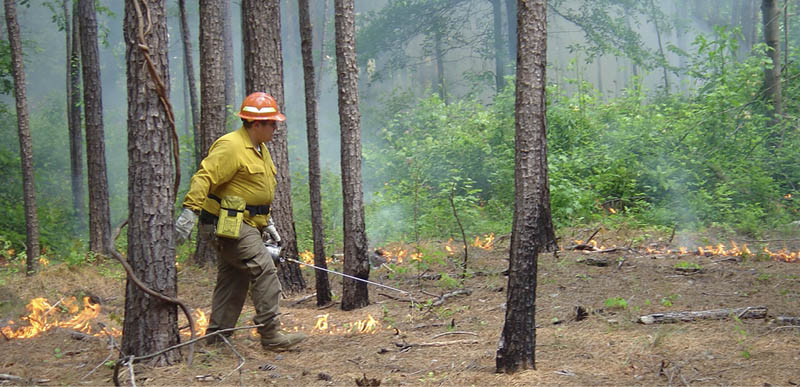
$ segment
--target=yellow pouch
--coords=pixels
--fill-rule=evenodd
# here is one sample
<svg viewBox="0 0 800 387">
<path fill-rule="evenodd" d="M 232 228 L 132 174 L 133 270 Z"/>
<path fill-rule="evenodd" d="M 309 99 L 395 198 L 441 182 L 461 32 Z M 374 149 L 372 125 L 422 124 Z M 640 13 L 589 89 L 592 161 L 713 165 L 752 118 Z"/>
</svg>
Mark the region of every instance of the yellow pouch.
<svg viewBox="0 0 800 387">
<path fill-rule="evenodd" d="M 246 207 L 246 203 L 244 199 L 240 197 L 231 195 L 225 197 L 221 200 L 216 233 L 217 236 L 227 238 L 238 239 L 243 221 L 244 213 Z"/>
</svg>

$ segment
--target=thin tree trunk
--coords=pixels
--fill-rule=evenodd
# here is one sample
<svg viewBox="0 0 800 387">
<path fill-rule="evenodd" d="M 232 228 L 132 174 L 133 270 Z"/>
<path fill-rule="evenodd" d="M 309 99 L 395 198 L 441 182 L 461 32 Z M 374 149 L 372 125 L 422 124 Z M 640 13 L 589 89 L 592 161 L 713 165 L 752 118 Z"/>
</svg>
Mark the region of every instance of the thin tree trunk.
<svg viewBox="0 0 800 387">
<path fill-rule="evenodd" d="M 315 94 L 313 94 L 318 98 L 322 95 L 320 90 L 322 82 L 323 75 L 325 67 L 325 61 L 326 57 L 325 53 L 326 39 L 326 35 L 328 18 L 329 0 L 324 0 L 324 6 L 322 18 L 322 23 L 320 43 L 320 62 L 319 69 L 315 86 Z"/>
<path fill-rule="evenodd" d="M 188 83 L 191 111 L 192 131 L 194 138 L 194 148 L 195 169 L 199 168 L 200 163 L 203 159 L 202 155 L 207 152 L 207 148 L 204 149 L 202 145 L 198 121 L 200 119 L 193 62 L 191 38 L 185 5 L 185 0 L 178 0 L 181 23 L 181 31 L 184 54 L 184 77 Z"/>
<path fill-rule="evenodd" d="M 86 141 L 88 172 L 89 202 L 89 244 L 90 250 L 103 255 L 107 254 L 112 245 L 107 172 L 106 164 L 103 119 L 102 90 L 101 83 L 95 5 L 93 0 L 79 0 L 79 4 L 82 68 L 84 87 L 84 111 L 86 123 Z"/>
<path fill-rule="evenodd" d="M 653 24 L 656 34 L 660 57 L 661 57 L 663 73 L 664 81 L 664 90 L 667 95 L 671 94 L 670 93 L 670 87 L 668 69 L 668 61 L 663 49 L 663 45 L 661 35 L 661 29 L 659 25 L 659 21 L 654 16 L 651 20 Z M 650 6 L 651 10 L 655 13 L 654 9 L 657 8 L 653 0 L 650 0 Z"/>
<path fill-rule="evenodd" d="M 756 32 L 757 8 L 755 5 L 755 0 L 742 0 L 741 22 L 742 32 L 744 36 L 744 41 L 742 47 L 743 51 L 743 57 L 751 52 L 752 48 L 756 41 Z"/>
<path fill-rule="evenodd" d="M 78 23 L 79 22 L 77 0 L 73 4 L 73 15 L 69 15 L 69 0 L 63 0 L 63 5 L 65 21 L 66 51 L 66 69 L 67 111 L 70 155 L 71 186 L 72 190 L 74 218 L 78 226 L 78 230 L 83 230 L 84 189 L 83 180 L 83 140 L 80 107 L 80 57 Z M 71 25 L 70 18 L 74 21 Z"/>
<path fill-rule="evenodd" d="M 515 209 L 513 218 L 506 314 L 496 356 L 496 372 L 512 373 L 522 369 L 535 369 L 535 320 L 536 280 L 538 254 L 547 246 L 556 247 L 550 211 L 546 151 L 546 95 L 545 91 L 546 73 L 546 11 L 545 0 L 519 1 L 518 8 L 518 45 L 515 120 L 516 124 L 515 147 Z"/>
<path fill-rule="evenodd" d="M 507 20 L 507 24 L 508 34 L 507 39 L 508 45 L 509 61 L 516 60 L 517 54 L 517 0 L 505 0 Z"/>
<path fill-rule="evenodd" d="M 447 95 L 444 66 L 443 62 L 442 35 L 439 27 L 437 27 L 434 32 L 434 52 L 436 63 L 437 85 L 438 93 L 441 99 L 446 105 L 448 104 Z"/>
<path fill-rule="evenodd" d="M 308 0 L 298 0 L 300 35 L 301 33 L 301 49 L 304 73 L 305 99 L 309 171 L 309 184 L 311 215 L 314 262 L 315 266 L 327 268 L 326 256 L 324 246 L 324 229 L 322 205 L 319 139 L 317 115 L 317 97 L 314 76 L 314 67 L 312 50 L 313 42 Z M 315 284 L 318 306 L 326 305 L 331 302 L 331 292 L 327 272 L 315 270 Z"/>
<path fill-rule="evenodd" d="M 502 36 L 502 7 L 501 0 L 490 0 L 492 5 L 493 13 L 493 36 L 494 40 L 495 72 L 496 93 L 500 93 L 503 89 L 505 84 L 504 76 L 505 58 L 504 46 Z"/>
<path fill-rule="evenodd" d="M 283 80 L 283 60 L 281 46 L 280 4 L 278 0 L 242 0 L 243 45 L 245 54 L 244 66 L 246 95 L 258 91 L 266 92 L 275 98 L 281 111 L 285 111 Z M 277 170 L 277 185 L 271 213 L 279 233 L 282 237 L 285 257 L 295 259 L 299 258 L 292 207 L 290 175 L 286 123 L 279 122 L 273 139 L 268 146 Z M 306 285 L 298 264 L 287 261 L 279 265 L 279 277 L 284 291 L 291 293 L 303 291 Z"/>
<path fill-rule="evenodd" d="M 232 33 L 231 16 L 230 1 L 222 1 L 222 7 L 223 45 L 223 59 L 224 85 L 226 113 L 228 108 L 234 106 L 235 91 L 233 52 L 233 44 Z"/>
<path fill-rule="evenodd" d="M 356 58 L 354 0 L 334 0 L 335 8 L 335 21 L 339 116 L 341 132 L 341 167 L 343 202 L 344 260 L 344 273 L 363 279 L 369 279 L 368 247 L 365 229 L 361 167 L 362 154 L 361 149 L 360 113 L 358 105 L 358 70 Z M 342 310 L 351 310 L 369 305 L 368 290 L 365 282 L 344 278 L 341 305 Z"/>
<path fill-rule="evenodd" d="M 209 148 L 218 138 L 226 133 L 226 119 L 224 47 L 224 39 L 223 10 L 225 0 L 201 0 L 199 4 L 200 32 L 200 67 L 201 89 L 200 146 L 197 152 L 202 160 L 207 156 Z M 209 240 L 210 235 L 203 233 L 197 233 L 197 243 L 193 262 L 199 266 L 211 265 L 217 262 L 217 255 Z"/>
<path fill-rule="evenodd" d="M 155 291 L 172 298 L 177 295 L 177 278 L 173 234 L 174 226 L 173 213 L 175 198 L 172 137 L 168 112 L 160 99 L 169 96 L 169 83 L 168 43 L 165 0 L 144 0 L 139 2 L 129 1 L 125 2 L 124 35 L 126 46 L 128 105 L 128 201 L 129 213 L 128 236 L 128 260 L 135 275 Z M 147 295 L 130 280 L 126 282 L 125 315 L 123 325 L 122 352 L 127 355 L 144 355 L 175 345 L 180 341 L 177 322 L 177 307 L 173 304 Z M 163 366 L 178 363 L 181 359 L 180 351 L 168 351 L 152 360 L 152 364 Z M 93 5 L 94 0 L 80 0 Z M 147 66 L 155 72 L 152 76 Z"/>
<path fill-rule="evenodd" d="M 777 0 L 762 0 L 762 11 L 765 42 L 769 49 L 767 54 L 772 61 L 772 66 L 765 68 L 765 88 L 767 97 L 772 103 L 774 109 L 769 113 L 773 124 L 776 124 L 783 113 L 781 78 L 781 72 L 779 26 L 780 26 L 779 19 L 780 14 L 777 4 Z"/>
<path fill-rule="evenodd" d="M 16 10 L 15 0 L 5 0 L 4 5 L 6 22 L 9 40 L 16 107 L 19 144 L 23 185 L 23 200 L 26 224 L 26 274 L 30 276 L 36 272 L 36 261 L 39 257 L 40 251 L 38 221 L 36 210 L 36 196 L 35 187 L 32 142 L 30 133 L 27 100 L 26 82 L 20 32 Z"/>
</svg>

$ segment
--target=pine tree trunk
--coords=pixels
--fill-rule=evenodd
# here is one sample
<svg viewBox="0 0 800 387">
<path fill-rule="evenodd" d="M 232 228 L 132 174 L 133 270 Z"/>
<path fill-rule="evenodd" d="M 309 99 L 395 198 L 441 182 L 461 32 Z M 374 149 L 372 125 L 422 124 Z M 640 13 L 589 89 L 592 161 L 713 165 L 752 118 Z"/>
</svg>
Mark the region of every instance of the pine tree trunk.
<svg viewBox="0 0 800 387">
<path fill-rule="evenodd" d="M 177 280 L 173 234 L 174 227 L 173 212 L 175 199 L 174 184 L 175 174 L 172 155 L 171 130 L 167 112 L 160 99 L 169 95 L 169 66 L 167 53 L 168 43 L 165 0 L 145 0 L 141 2 L 125 2 L 124 35 L 126 46 L 128 105 L 128 198 L 129 213 L 128 236 L 128 260 L 135 274 L 153 290 L 169 297 L 175 297 L 177 293 Z M 122 352 L 128 355 L 140 355 L 149 354 L 178 343 L 177 306 L 148 295 L 128 279 L 126 286 L 125 315 L 123 326 Z M 181 360 L 180 351 L 169 351 L 151 361 L 157 365 L 175 364 Z M 145 45 L 156 74 L 164 88 L 159 92 L 156 79 L 149 73 L 145 52 L 139 45 Z M 146 22 L 148 26 L 146 34 L 142 34 Z M 93 4 L 93 0 L 80 0 L 88 2 Z"/>
<path fill-rule="evenodd" d="M 200 32 L 200 51 L 201 105 L 200 142 L 198 152 L 200 160 L 204 159 L 214 141 L 226 133 L 226 114 L 224 60 L 224 41 L 223 37 L 224 29 L 222 18 L 225 0 L 201 0 L 199 4 Z M 197 243 L 194 258 L 194 262 L 199 266 L 203 266 L 216 263 L 217 259 L 216 251 L 209 244 L 208 235 L 201 233 L 197 233 Z"/>
<path fill-rule="evenodd" d="M 310 17 L 308 0 L 298 0 L 300 34 L 302 39 L 301 46 L 304 74 L 306 121 L 307 130 L 309 187 L 314 261 L 315 266 L 327 268 L 326 256 L 324 246 L 324 230 L 322 206 L 319 139 L 317 115 L 317 101 L 314 64 L 312 50 L 312 28 Z M 327 272 L 315 270 L 317 306 L 327 305 L 331 300 L 331 292 Z"/>
<path fill-rule="evenodd" d="M 510 62 L 516 60 L 517 54 L 517 0 L 505 0 L 506 7 L 507 23 L 508 34 L 507 38 L 509 55 L 508 57 Z"/>
<path fill-rule="evenodd" d="M 493 12 L 493 29 L 495 65 L 495 71 L 496 93 L 499 93 L 503 90 L 505 81 L 504 78 L 505 56 L 502 35 L 502 7 L 501 0 L 491 0 Z"/>
<path fill-rule="evenodd" d="M 512 373 L 522 369 L 535 369 L 535 312 L 537 261 L 539 252 L 548 244 L 555 244 L 550 210 L 546 155 L 546 96 L 545 92 L 546 72 L 546 11 L 545 0 L 520 1 L 518 11 L 518 48 L 515 117 L 516 123 L 515 148 L 515 209 L 513 218 L 506 316 L 496 356 L 497 372 Z"/>
<path fill-rule="evenodd" d="M 26 275 L 33 275 L 36 270 L 36 261 L 39 257 L 40 251 L 38 221 L 36 210 L 36 194 L 35 190 L 33 156 L 32 143 L 29 126 L 26 84 L 20 32 L 16 10 L 15 0 L 5 0 L 4 4 L 7 29 L 11 54 L 11 68 L 13 75 L 14 93 L 16 104 L 17 121 L 23 186 L 23 198 L 26 226 Z"/>
<path fill-rule="evenodd" d="M 235 90 L 234 71 L 233 56 L 232 33 L 230 1 L 222 1 L 222 8 L 223 40 L 223 53 L 224 85 L 226 112 L 228 107 L 234 108 L 235 102 Z"/>
<path fill-rule="evenodd" d="M 778 0 L 762 0 L 762 11 L 764 34 L 765 42 L 769 48 L 767 54 L 772 61 L 772 65 L 765 68 L 765 85 L 766 95 L 773 105 L 773 110 L 769 113 L 772 120 L 773 125 L 777 123 L 783 112 L 781 80 L 781 69 L 780 38 L 779 34 L 780 26 L 780 12 L 778 9 Z"/>
<path fill-rule="evenodd" d="M 74 11 L 71 18 L 69 8 L 69 0 L 63 0 L 63 8 L 65 21 L 66 73 L 66 90 L 68 129 L 70 161 L 71 186 L 74 218 L 78 226 L 76 230 L 83 230 L 84 189 L 83 182 L 83 141 L 80 108 L 80 91 L 79 87 L 80 73 L 78 21 L 78 13 Z M 77 2 L 74 2 L 74 10 L 77 11 Z M 69 23 L 72 18 L 74 23 Z"/>
<path fill-rule="evenodd" d="M 88 172 L 89 202 L 89 246 L 91 251 L 105 255 L 112 246 L 107 172 L 105 154 L 102 96 L 95 5 L 93 0 L 79 0 L 79 4 L 82 69 L 84 88 L 84 111 L 86 123 L 86 141 Z"/>
<path fill-rule="evenodd" d="M 194 137 L 194 148 L 195 170 L 198 168 L 201 161 L 203 152 L 207 152 L 207 149 L 202 148 L 198 122 L 200 118 L 197 95 L 196 83 L 194 71 L 192 49 L 191 36 L 188 23 L 185 4 L 185 0 L 178 0 L 181 25 L 181 31 L 184 54 L 183 58 L 184 64 L 184 79 L 186 80 L 189 91 L 189 96 L 191 111 L 191 119 L 192 133 Z"/>
<path fill-rule="evenodd" d="M 369 279 L 368 247 L 365 229 L 361 167 L 362 156 L 361 147 L 360 113 L 358 105 L 358 71 L 355 48 L 354 0 L 335 0 L 335 24 L 339 114 L 341 133 L 341 165 L 343 205 L 344 257 L 344 273 L 363 279 Z M 351 310 L 369 305 L 368 289 L 365 282 L 344 278 L 341 305 L 342 310 Z"/>
<path fill-rule="evenodd" d="M 444 54 L 442 46 L 442 34 L 439 26 L 436 27 L 434 33 L 434 52 L 436 65 L 437 83 L 437 87 L 438 93 L 442 101 L 448 105 L 445 74 L 443 59 Z"/>
<path fill-rule="evenodd" d="M 242 0 L 242 14 L 245 85 L 246 95 L 258 91 L 266 92 L 275 98 L 281 112 L 285 111 L 283 79 L 283 60 L 281 46 L 280 4 L 278 0 Z M 282 238 L 285 256 L 294 259 L 299 258 L 292 208 L 287 132 L 285 123 L 279 122 L 272 141 L 267 144 L 277 170 L 277 188 L 272 206 L 271 215 Z M 278 275 L 285 292 L 293 293 L 305 290 L 306 285 L 298 264 L 287 262 L 279 265 Z"/>
</svg>

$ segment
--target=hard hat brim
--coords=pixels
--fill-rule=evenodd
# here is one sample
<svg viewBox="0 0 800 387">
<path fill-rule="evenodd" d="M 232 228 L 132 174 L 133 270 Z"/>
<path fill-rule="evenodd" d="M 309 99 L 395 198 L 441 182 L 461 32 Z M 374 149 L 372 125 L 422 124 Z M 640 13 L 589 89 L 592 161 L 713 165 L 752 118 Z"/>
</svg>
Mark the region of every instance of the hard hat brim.
<svg viewBox="0 0 800 387">
<path fill-rule="evenodd" d="M 256 121 L 263 120 L 272 120 L 282 122 L 286 120 L 285 114 L 277 113 L 273 113 L 267 116 L 264 115 L 258 116 L 257 115 L 238 112 L 236 115 L 243 119 Z"/>
</svg>

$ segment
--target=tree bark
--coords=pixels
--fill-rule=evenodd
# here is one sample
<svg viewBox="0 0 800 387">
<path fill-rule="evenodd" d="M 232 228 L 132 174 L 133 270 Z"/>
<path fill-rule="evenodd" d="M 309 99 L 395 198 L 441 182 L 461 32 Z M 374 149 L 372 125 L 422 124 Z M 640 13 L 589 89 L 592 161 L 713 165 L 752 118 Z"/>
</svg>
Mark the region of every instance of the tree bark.
<svg viewBox="0 0 800 387">
<path fill-rule="evenodd" d="M 321 95 L 321 91 L 320 90 L 325 69 L 325 61 L 326 57 L 325 53 L 326 41 L 326 34 L 328 18 L 329 0 L 323 0 L 324 4 L 322 16 L 322 24 L 320 42 L 320 60 L 319 71 L 317 75 L 315 90 L 315 95 L 318 99 Z"/>
<path fill-rule="evenodd" d="M 309 165 L 308 169 L 314 262 L 315 266 L 327 268 L 324 244 L 324 230 L 321 191 L 321 179 L 319 141 L 317 114 L 317 98 L 315 82 L 315 73 L 312 49 L 313 42 L 308 0 L 298 0 L 299 20 L 299 25 L 301 37 L 301 50 L 304 73 L 305 98 L 308 156 Z M 327 272 L 315 269 L 315 284 L 318 306 L 326 305 L 331 302 L 331 292 Z"/>
<path fill-rule="evenodd" d="M 281 112 L 285 111 L 283 79 L 283 60 L 281 46 L 280 4 L 278 0 L 243 0 L 241 5 L 242 13 L 245 84 L 246 95 L 258 91 L 266 92 L 275 98 Z M 277 184 L 275 196 L 272 206 L 271 215 L 282 238 L 285 257 L 299 259 L 292 207 L 287 132 L 285 123 L 279 122 L 273 139 L 268 146 L 277 170 Z M 278 275 L 285 292 L 293 293 L 305 290 L 306 285 L 298 264 L 287 261 L 279 265 Z"/>
<path fill-rule="evenodd" d="M 344 273 L 363 279 L 368 279 L 370 268 L 368 260 L 368 248 L 365 229 L 361 167 L 362 156 L 361 147 L 360 113 L 358 105 L 358 70 L 356 58 L 354 0 L 334 0 L 339 117 L 341 132 L 341 165 L 343 205 L 344 257 Z M 365 282 L 344 278 L 341 305 L 342 310 L 351 310 L 369 305 L 368 290 Z"/>
<path fill-rule="evenodd" d="M 505 0 L 507 20 L 507 27 L 508 31 L 507 36 L 509 59 L 509 61 L 516 59 L 517 55 L 517 0 Z"/>
<path fill-rule="evenodd" d="M 177 295 L 177 277 L 175 265 L 174 230 L 173 212 L 176 192 L 174 186 L 175 173 L 173 162 L 169 114 L 161 100 L 169 95 L 169 83 L 168 43 L 165 0 L 144 0 L 139 2 L 129 1 L 125 2 L 124 35 L 126 46 L 128 105 L 127 123 L 128 127 L 128 201 L 129 213 L 128 236 L 128 260 L 136 276 L 155 291 L 172 298 Z M 129 279 L 126 284 L 125 317 L 123 325 L 122 352 L 128 355 L 144 355 L 177 344 L 179 340 L 176 305 L 147 295 Z M 154 365 L 170 365 L 181 361 L 180 351 L 169 351 L 151 360 Z M 153 74 L 149 73 L 148 66 L 152 66 Z"/>
<path fill-rule="evenodd" d="M 84 111 L 86 123 L 86 142 L 88 173 L 89 207 L 89 244 L 90 250 L 103 255 L 107 254 L 112 246 L 110 212 L 104 136 L 102 94 L 95 5 L 93 0 L 79 0 L 79 4 L 82 68 L 84 87 Z"/>
<path fill-rule="evenodd" d="M 505 81 L 504 80 L 505 55 L 502 34 L 502 7 L 501 0 L 490 0 L 492 5 L 493 13 L 493 31 L 494 45 L 495 67 L 495 73 L 496 93 L 499 93 L 503 90 Z"/>
<path fill-rule="evenodd" d="M 777 123 L 783 113 L 782 93 L 781 82 L 781 72 L 780 39 L 779 35 L 780 23 L 780 12 L 778 8 L 777 0 L 763 0 L 761 8 L 762 12 L 764 33 L 765 42 L 769 48 L 767 54 L 772 61 L 772 65 L 765 69 L 765 85 L 766 95 L 773 105 L 773 109 L 770 113 L 771 120 L 773 125 Z"/>
<path fill-rule="evenodd" d="M 230 1 L 222 1 L 222 8 L 223 43 L 223 62 L 224 84 L 224 91 L 226 111 L 226 119 L 227 115 L 228 107 L 233 108 L 235 103 L 235 90 L 232 37 L 232 33 Z"/>
<path fill-rule="evenodd" d="M 200 22 L 200 54 L 201 102 L 200 147 L 197 151 L 200 156 L 200 160 L 204 159 L 214 141 L 226 133 L 226 114 L 224 60 L 224 41 L 223 37 L 224 29 L 222 18 L 225 0 L 201 0 L 199 4 Z M 214 264 L 217 260 L 216 252 L 209 243 L 208 236 L 202 233 L 198 233 L 194 261 L 199 266 Z"/>
<path fill-rule="evenodd" d="M 550 210 L 546 152 L 546 14 L 545 0 L 532 0 L 518 2 L 518 45 L 515 120 L 515 209 L 513 218 L 506 314 L 503 328 L 496 355 L 496 372 L 512 373 L 522 369 L 535 369 L 535 320 L 536 280 L 538 253 L 549 246 L 555 249 L 555 241 Z"/>
<path fill-rule="evenodd" d="M 68 130 L 70 157 L 71 184 L 74 218 L 78 225 L 78 231 L 83 229 L 84 190 L 83 181 L 83 141 L 80 108 L 80 90 L 79 86 L 80 76 L 79 42 L 78 23 L 78 12 L 73 12 L 72 17 L 74 23 L 70 24 L 69 0 L 63 0 L 63 8 L 65 21 L 66 73 L 66 90 Z M 77 2 L 74 2 L 74 11 L 77 11 Z"/>
<path fill-rule="evenodd" d="M 191 111 L 191 119 L 192 133 L 194 137 L 194 148 L 195 169 L 199 168 L 203 152 L 207 152 L 207 148 L 203 150 L 198 122 L 200 118 L 198 103 L 193 61 L 191 37 L 185 5 L 185 0 L 179 0 L 178 4 L 179 8 L 181 25 L 181 31 L 184 54 L 183 58 L 184 64 L 184 78 L 187 82 Z"/>
<path fill-rule="evenodd" d="M 6 22 L 9 40 L 11 59 L 11 68 L 13 75 L 14 93 L 16 105 L 17 120 L 23 187 L 23 199 L 26 222 L 26 274 L 30 276 L 36 272 L 36 261 L 39 257 L 40 251 L 38 221 L 36 210 L 36 202 L 32 142 L 30 133 L 27 100 L 27 91 L 20 32 L 16 10 L 15 0 L 4 0 Z"/>
</svg>

